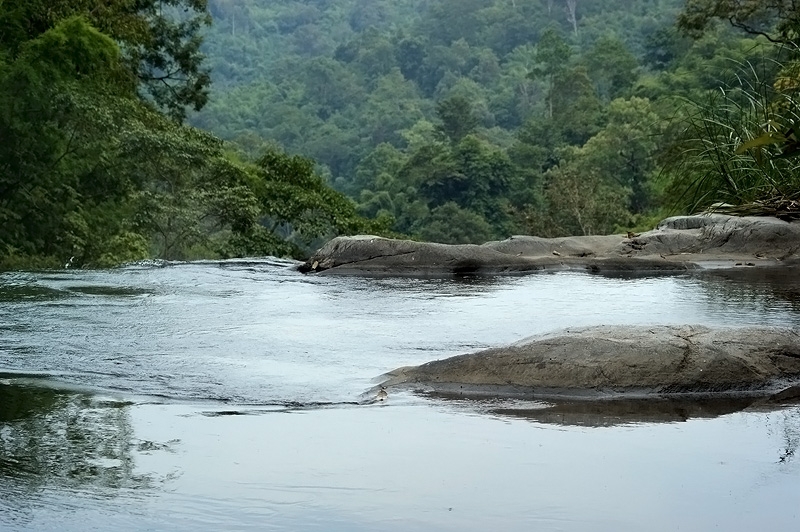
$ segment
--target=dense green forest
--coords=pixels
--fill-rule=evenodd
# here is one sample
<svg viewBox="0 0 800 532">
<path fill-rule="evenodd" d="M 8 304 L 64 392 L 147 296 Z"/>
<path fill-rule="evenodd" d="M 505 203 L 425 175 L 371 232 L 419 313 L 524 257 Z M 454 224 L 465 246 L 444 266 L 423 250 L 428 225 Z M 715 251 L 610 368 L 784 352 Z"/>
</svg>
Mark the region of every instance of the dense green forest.
<svg viewBox="0 0 800 532">
<path fill-rule="evenodd" d="M 523 233 L 544 235 L 595 234 L 647 228 L 663 215 L 715 206 L 738 212 L 790 212 L 799 200 L 795 157 L 798 145 L 796 44 L 800 13 L 789 0 L 113 0 L 0 0 L 0 267 L 106 266 L 149 257 L 180 259 L 257 255 L 300 256 L 325 237 L 368 232 L 454 243 L 477 242 Z"/>
<path fill-rule="evenodd" d="M 665 168 L 685 132 L 684 119 L 695 115 L 709 93 L 728 86 L 752 67 L 771 82 L 778 50 L 764 37 L 719 21 L 722 2 L 684 2 L 680 0 L 369 0 L 299 1 L 211 0 L 209 7 L 217 23 L 208 31 L 205 46 L 215 83 L 209 104 L 190 121 L 256 153 L 265 139 L 314 159 L 332 186 L 354 198 L 362 215 L 391 220 L 393 230 L 419 238 L 454 243 L 483 241 L 521 232 L 548 236 L 603 233 L 647 227 L 666 213 L 687 210 L 695 201 L 673 179 L 687 168 Z M 675 21 L 684 8 L 703 24 L 703 31 L 679 31 Z"/>
<path fill-rule="evenodd" d="M 182 124 L 186 111 L 201 108 L 207 102 L 210 79 L 200 51 L 201 29 L 211 22 L 204 0 L 38 0 L 20 2 L 0 1 L 0 267 L 108 266 L 143 258 L 179 259 L 252 255 L 299 255 L 310 242 L 327 234 L 382 230 L 358 215 L 352 202 L 329 187 L 308 159 L 268 146 L 251 158 L 211 134 Z"/>
</svg>

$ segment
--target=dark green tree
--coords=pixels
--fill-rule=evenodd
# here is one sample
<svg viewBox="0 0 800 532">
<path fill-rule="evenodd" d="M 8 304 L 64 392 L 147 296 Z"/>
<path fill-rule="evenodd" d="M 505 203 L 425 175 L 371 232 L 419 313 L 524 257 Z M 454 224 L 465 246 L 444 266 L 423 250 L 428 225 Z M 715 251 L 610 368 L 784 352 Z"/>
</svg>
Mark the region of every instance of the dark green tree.
<svg viewBox="0 0 800 532">
<path fill-rule="evenodd" d="M 598 96 L 603 102 L 607 103 L 623 94 L 634 82 L 636 78 L 635 70 L 638 66 L 637 60 L 621 40 L 614 36 L 604 34 L 584 56 L 584 62 L 589 76 L 595 85 Z"/>
<path fill-rule="evenodd" d="M 797 46 L 800 42 L 800 5 L 794 0 L 688 0 L 678 18 L 679 27 L 695 37 L 705 32 L 711 23 L 716 20 L 728 21 L 731 25 L 752 34 L 763 36 L 772 42 Z"/>
<path fill-rule="evenodd" d="M 199 110 L 207 103 L 210 77 L 202 62 L 204 57 L 200 50 L 202 28 L 210 23 L 206 0 L 28 0 L 21 2 L 0 4 L 0 46 L 14 55 L 25 43 L 52 28 L 62 20 L 72 16 L 82 16 L 96 28 L 119 43 L 129 72 L 140 84 L 142 95 L 175 118 L 183 118 L 187 107 Z"/>
<path fill-rule="evenodd" d="M 440 121 L 439 130 L 444 135 L 452 142 L 457 143 L 466 136 L 475 131 L 479 124 L 479 118 L 474 114 L 471 102 L 467 98 L 460 96 L 452 96 L 437 103 L 436 108 L 436 114 Z"/>
<path fill-rule="evenodd" d="M 530 72 L 529 76 L 534 79 L 541 79 L 546 80 L 548 87 L 547 101 L 548 99 L 547 117 L 552 118 L 554 114 L 554 101 L 556 89 L 556 81 L 568 67 L 572 52 L 570 47 L 561 35 L 559 31 L 551 27 L 544 32 L 536 46 L 534 56 L 536 67 Z"/>
</svg>

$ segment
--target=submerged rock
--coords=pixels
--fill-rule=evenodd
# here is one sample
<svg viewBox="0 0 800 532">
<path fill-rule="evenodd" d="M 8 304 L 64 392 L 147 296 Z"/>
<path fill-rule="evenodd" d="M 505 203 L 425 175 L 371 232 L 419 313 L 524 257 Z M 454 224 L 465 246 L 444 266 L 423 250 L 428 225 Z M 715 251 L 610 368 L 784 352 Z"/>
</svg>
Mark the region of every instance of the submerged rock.
<svg viewBox="0 0 800 532">
<path fill-rule="evenodd" d="M 769 217 L 737 217 L 713 214 L 667 218 L 656 229 L 641 234 L 547 238 L 531 236 L 515 236 L 505 240 L 478 245 L 451 245 L 390 239 L 372 236 L 338 237 L 327 243 L 299 268 L 304 273 L 327 273 L 376 276 L 387 275 L 422 276 L 515 274 L 538 271 L 580 269 L 595 273 L 634 272 L 677 272 L 705 268 L 745 268 L 759 266 L 783 266 L 800 264 L 800 222 L 789 222 Z"/>
<path fill-rule="evenodd" d="M 547 335 L 531 337 L 511 345 L 431 362 L 415 367 L 400 368 L 388 374 L 383 386 L 408 388 L 418 391 L 475 396 L 483 395 L 540 398 L 591 398 L 703 395 L 773 395 L 800 383 L 800 335 L 791 329 L 767 327 L 713 328 L 698 326 L 598 326 L 565 330 Z"/>
</svg>

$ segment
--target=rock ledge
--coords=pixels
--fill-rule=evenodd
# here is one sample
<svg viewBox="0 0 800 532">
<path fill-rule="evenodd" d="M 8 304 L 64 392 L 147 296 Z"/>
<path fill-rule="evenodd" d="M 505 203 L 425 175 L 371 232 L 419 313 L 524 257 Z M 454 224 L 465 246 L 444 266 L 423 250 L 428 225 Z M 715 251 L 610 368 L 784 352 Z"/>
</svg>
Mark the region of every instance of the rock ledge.
<svg viewBox="0 0 800 532">
<path fill-rule="evenodd" d="M 800 383 L 800 334 L 790 329 L 769 327 L 713 328 L 697 326 L 599 326 L 564 330 L 551 334 L 531 337 L 514 344 L 395 370 L 387 374 L 383 386 L 417 391 L 476 396 L 484 395 L 535 398 L 576 398 L 583 399 L 695 395 L 716 396 L 758 395 L 768 396 L 791 390 Z"/>
<path fill-rule="evenodd" d="M 440 276 L 518 274 L 547 270 L 584 270 L 594 273 L 636 272 L 651 273 L 677 273 L 700 269 L 745 269 L 755 267 L 783 267 L 800 265 L 800 222 L 789 222 L 769 217 L 737 217 L 713 214 L 667 218 L 656 229 L 641 234 L 547 238 L 531 236 L 515 236 L 505 240 L 478 245 L 451 245 L 390 239 L 373 236 L 337 237 L 326 244 L 298 269 L 304 273 L 319 273 L 373 276 Z"/>
</svg>

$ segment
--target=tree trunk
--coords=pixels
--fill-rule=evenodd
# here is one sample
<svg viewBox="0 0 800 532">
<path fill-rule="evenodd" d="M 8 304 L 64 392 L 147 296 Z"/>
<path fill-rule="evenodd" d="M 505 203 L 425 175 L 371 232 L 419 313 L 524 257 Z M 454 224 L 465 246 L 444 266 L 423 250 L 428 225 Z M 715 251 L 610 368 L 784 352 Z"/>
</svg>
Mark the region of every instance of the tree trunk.
<svg viewBox="0 0 800 532">
<path fill-rule="evenodd" d="M 576 12 L 577 6 L 577 0 L 566 0 L 567 18 L 568 22 L 572 23 L 574 33 L 577 38 L 578 35 L 578 29 Z"/>
</svg>

